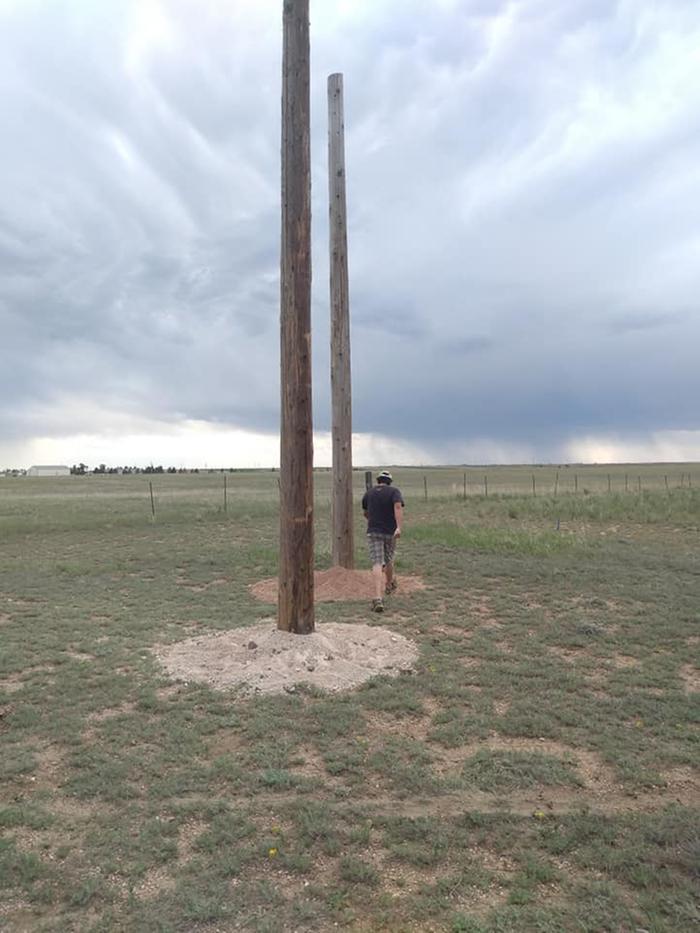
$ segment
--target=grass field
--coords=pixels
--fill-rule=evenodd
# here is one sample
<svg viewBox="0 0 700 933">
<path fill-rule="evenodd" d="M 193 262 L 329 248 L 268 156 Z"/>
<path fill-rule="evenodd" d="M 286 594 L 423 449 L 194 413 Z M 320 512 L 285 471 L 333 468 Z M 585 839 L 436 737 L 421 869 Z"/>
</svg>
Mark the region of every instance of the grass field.
<svg viewBox="0 0 700 933">
<path fill-rule="evenodd" d="M 562 469 L 554 497 L 556 468 L 489 468 L 489 496 L 478 489 L 485 470 L 470 469 L 468 496 L 463 497 L 463 469 L 394 470 L 408 503 L 398 570 L 423 575 L 426 591 L 393 597 L 385 616 L 372 618 L 364 603 L 319 604 L 316 623 L 362 621 L 394 627 L 421 646 L 416 672 L 394 681 L 378 679 L 347 695 L 326 696 L 305 688 L 284 696 L 247 699 L 167 679 L 151 653 L 152 646 L 256 622 L 275 613 L 249 595 L 248 585 L 277 571 L 277 473 L 230 473 L 224 513 L 221 474 L 0 480 L 0 928 L 12 931 L 321 931 L 337 929 L 477 933 L 515 931 L 687 931 L 700 928 L 700 785 L 698 780 L 700 689 L 700 466 L 635 466 Z M 328 567 L 328 472 L 317 475 L 317 567 Z M 151 517 L 148 478 L 154 486 L 156 519 Z M 358 514 L 358 565 L 365 562 Z"/>
</svg>

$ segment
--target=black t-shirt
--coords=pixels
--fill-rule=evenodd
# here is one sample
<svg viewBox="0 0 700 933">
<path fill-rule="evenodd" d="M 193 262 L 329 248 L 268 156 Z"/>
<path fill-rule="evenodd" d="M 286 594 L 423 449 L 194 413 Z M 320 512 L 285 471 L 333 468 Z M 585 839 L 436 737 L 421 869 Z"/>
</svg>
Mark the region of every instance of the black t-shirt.
<svg viewBox="0 0 700 933">
<path fill-rule="evenodd" d="M 367 491 L 362 500 L 362 509 L 368 513 L 368 533 L 385 534 L 391 535 L 395 532 L 397 525 L 394 514 L 394 504 L 398 502 L 403 506 L 404 502 L 401 492 L 398 488 L 388 484 L 378 484 Z"/>
</svg>

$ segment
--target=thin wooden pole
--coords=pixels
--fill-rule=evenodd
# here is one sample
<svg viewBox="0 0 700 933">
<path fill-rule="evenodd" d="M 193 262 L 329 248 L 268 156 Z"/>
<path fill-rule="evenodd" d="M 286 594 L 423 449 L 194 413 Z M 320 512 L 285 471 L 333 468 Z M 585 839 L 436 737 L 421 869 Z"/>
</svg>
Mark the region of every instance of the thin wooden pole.
<svg viewBox="0 0 700 933">
<path fill-rule="evenodd" d="M 281 630 L 302 634 L 312 633 L 314 629 L 313 445 L 312 426 L 311 343 L 311 318 L 310 85 L 309 0 L 284 0 L 283 25 L 281 185 L 282 217 L 281 260 L 281 410 L 280 503 L 280 560 L 277 628 Z"/>
<path fill-rule="evenodd" d="M 365 487 L 368 491 L 372 486 L 372 471 L 365 471 Z"/>
<path fill-rule="evenodd" d="M 151 506 L 152 516 L 152 520 L 155 521 L 156 516 L 153 489 L 152 483 L 150 480 L 149 482 L 150 502 Z"/>
<path fill-rule="evenodd" d="M 467 476 L 466 472 L 464 472 L 463 479 L 463 496 L 466 501 L 467 495 Z"/>
<path fill-rule="evenodd" d="M 223 503 L 224 513 L 227 513 L 227 478 L 224 473 L 223 482 Z"/>
<path fill-rule="evenodd" d="M 332 450 L 332 496 L 331 500 L 332 564 L 350 569 L 354 568 L 354 526 L 352 484 L 352 427 L 349 305 L 344 135 L 343 74 L 333 74 L 328 77 L 328 120 L 329 223 L 331 331 Z"/>
<path fill-rule="evenodd" d="M 428 500 L 428 491 L 427 478 L 428 477 L 424 476 L 424 496 L 426 503 Z"/>
</svg>

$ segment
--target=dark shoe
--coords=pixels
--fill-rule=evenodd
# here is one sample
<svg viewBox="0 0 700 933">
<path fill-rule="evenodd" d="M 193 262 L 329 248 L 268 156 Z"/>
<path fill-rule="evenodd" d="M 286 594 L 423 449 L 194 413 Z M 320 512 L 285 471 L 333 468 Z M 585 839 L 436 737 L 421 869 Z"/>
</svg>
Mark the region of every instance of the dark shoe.
<svg viewBox="0 0 700 933">
<path fill-rule="evenodd" d="M 372 611 L 378 613 L 382 613 L 384 610 L 383 602 L 382 599 L 374 599 L 372 602 Z"/>
<path fill-rule="evenodd" d="M 394 578 L 391 583 L 387 583 L 385 587 L 385 595 L 391 595 L 396 591 L 397 587 L 397 582 Z"/>
</svg>

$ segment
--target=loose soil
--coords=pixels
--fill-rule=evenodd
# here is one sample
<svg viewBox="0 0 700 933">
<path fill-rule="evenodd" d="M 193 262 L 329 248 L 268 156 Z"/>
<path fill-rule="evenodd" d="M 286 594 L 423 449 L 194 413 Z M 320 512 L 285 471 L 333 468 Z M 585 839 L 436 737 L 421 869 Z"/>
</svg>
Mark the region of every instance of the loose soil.
<svg viewBox="0 0 700 933">
<path fill-rule="evenodd" d="M 316 602 L 371 599 L 374 595 L 374 587 L 371 571 L 350 570 L 340 567 L 334 567 L 327 570 L 314 572 L 314 597 Z M 250 590 L 253 596 L 263 602 L 276 603 L 278 596 L 278 578 L 267 578 L 251 585 Z M 425 584 L 418 576 L 397 576 L 398 587 L 397 594 L 401 595 L 426 589 Z"/>
<path fill-rule="evenodd" d="M 272 619 L 251 626 L 213 635 L 199 636 L 168 646 L 154 648 L 156 656 L 175 680 L 201 682 L 220 690 L 238 687 L 249 693 L 269 693 L 293 692 L 298 684 L 304 683 L 331 692 L 350 689 L 379 674 L 391 676 L 410 670 L 418 655 L 418 647 L 407 638 L 383 628 L 363 624 L 325 623 L 309 635 L 299 635 L 277 630 Z"/>
</svg>

